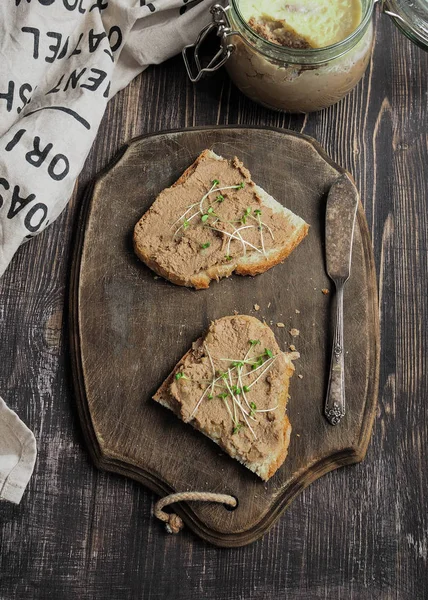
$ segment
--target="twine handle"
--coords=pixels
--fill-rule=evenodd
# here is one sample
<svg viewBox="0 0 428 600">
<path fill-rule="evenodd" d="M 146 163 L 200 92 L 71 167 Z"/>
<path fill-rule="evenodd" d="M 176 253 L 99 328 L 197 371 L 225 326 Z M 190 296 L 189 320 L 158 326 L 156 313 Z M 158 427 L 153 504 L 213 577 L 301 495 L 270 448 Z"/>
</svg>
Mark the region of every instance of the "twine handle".
<svg viewBox="0 0 428 600">
<path fill-rule="evenodd" d="M 168 513 L 162 510 L 165 507 L 174 503 L 186 501 L 199 501 L 214 502 L 224 504 L 233 507 L 237 506 L 237 499 L 231 495 L 205 492 L 184 492 L 171 494 L 162 498 L 156 502 L 153 511 L 154 516 L 166 523 L 166 530 L 170 533 L 176 534 L 184 527 L 184 523 L 180 517 L 174 513 Z"/>
</svg>

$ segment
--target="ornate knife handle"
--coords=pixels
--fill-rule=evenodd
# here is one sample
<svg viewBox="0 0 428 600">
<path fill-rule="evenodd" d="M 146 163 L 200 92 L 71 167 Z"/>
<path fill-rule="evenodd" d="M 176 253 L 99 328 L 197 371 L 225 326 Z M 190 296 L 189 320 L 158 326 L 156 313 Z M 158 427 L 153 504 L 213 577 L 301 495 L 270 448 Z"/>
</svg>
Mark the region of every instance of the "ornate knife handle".
<svg viewBox="0 0 428 600">
<path fill-rule="evenodd" d="M 343 293 L 344 281 L 336 283 L 337 296 L 336 319 L 334 337 L 328 387 L 324 411 L 327 419 L 331 425 L 337 425 L 345 414 L 345 389 L 344 366 L 343 320 Z"/>
</svg>

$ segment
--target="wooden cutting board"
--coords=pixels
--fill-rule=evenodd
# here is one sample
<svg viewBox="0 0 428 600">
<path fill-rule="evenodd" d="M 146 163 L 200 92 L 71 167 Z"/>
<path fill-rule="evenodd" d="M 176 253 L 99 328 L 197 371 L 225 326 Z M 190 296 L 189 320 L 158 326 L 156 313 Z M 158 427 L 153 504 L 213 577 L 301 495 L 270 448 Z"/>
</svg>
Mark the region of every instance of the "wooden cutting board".
<svg viewBox="0 0 428 600">
<path fill-rule="evenodd" d="M 240 502 L 233 512 L 218 504 L 188 503 L 173 508 L 196 534 L 217 545 L 233 547 L 250 543 L 267 531 L 302 488 L 330 470 L 363 460 L 370 437 L 377 398 L 379 357 L 379 330 L 375 273 L 371 244 L 363 209 L 359 206 L 353 251 L 352 274 L 345 290 L 345 323 L 347 415 L 337 428 L 328 424 L 323 415 L 331 341 L 330 319 L 334 309 L 334 293 L 325 295 L 321 289 L 334 289 L 325 272 L 323 251 L 325 204 L 330 185 L 345 171 L 333 162 L 312 138 L 282 130 L 240 127 L 220 127 L 174 131 L 139 138 L 126 145 L 116 159 L 91 185 L 84 201 L 76 242 L 71 281 L 70 324 L 74 383 L 83 429 L 92 458 L 99 467 L 135 478 L 161 496 L 177 491 L 209 491 L 234 495 Z M 237 155 L 251 171 L 254 181 L 312 225 L 308 236 L 284 263 L 255 278 L 234 276 L 211 285 L 208 290 L 196 291 L 178 287 L 158 277 L 135 257 L 132 247 L 132 228 L 163 188 L 172 184 L 205 147 L 229 158 Z M 283 350 L 293 343 L 301 354 L 291 385 L 288 412 L 293 428 L 288 457 L 274 477 L 266 483 L 222 452 L 220 448 L 150 398 L 194 340 L 202 334 L 212 320 L 236 312 L 264 318 L 271 325 Z M 288 331 L 293 327 L 300 331 L 299 337 L 293 339 Z"/>
</svg>

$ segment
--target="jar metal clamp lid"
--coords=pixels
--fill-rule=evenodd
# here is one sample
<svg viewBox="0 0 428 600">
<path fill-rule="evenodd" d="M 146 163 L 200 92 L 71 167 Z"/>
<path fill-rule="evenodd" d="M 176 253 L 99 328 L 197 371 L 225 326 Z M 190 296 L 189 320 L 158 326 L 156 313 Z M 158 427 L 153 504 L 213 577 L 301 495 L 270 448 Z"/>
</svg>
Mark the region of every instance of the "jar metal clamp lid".
<svg viewBox="0 0 428 600">
<path fill-rule="evenodd" d="M 414 43 L 426 51 L 428 51 L 428 4 L 427 0 L 382 0 L 381 5 L 383 12 L 391 17 L 395 25 Z"/>
<path fill-rule="evenodd" d="M 211 7 L 212 22 L 201 31 L 195 43 L 185 46 L 182 51 L 184 61 L 189 78 L 194 83 L 200 80 L 203 75 L 214 72 L 226 63 L 235 48 L 235 47 L 229 40 L 230 36 L 241 35 L 240 33 L 231 29 L 230 23 L 227 14 L 230 8 L 228 5 L 226 8 L 218 4 L 216 4 Z M 199 52 L 202 45 L 208 34 L 215 30 L 220 40 L 220 48 L 213 58 L 209 62 L 206 67 L 202 67 L 199 56 Z M 193 55 L 193 61 L 196 68 L 195 74 L 188 56 L 191 51 Z"/>
<path fill-rule="evenodd" d="M 235 48 L 230 38 L 236 35 L 242 37 L 241 33 L 232 29 L 227 13 L 230 9 L 229 4 L 226 8 L 216 3 L 211 8 L 212 22 L 201 31 L 195 43 L 184 47 L 182 53 L 187 72 L 191 81 L 196 82 L 200 80 L 204 74 L 208 74 L 217 70 L 226 63 Z M 390 17 L 398 28 L 414 43 L 424 50 L 428 52 L 428 0 L 373 0 L 373 5 L 379 4 L 382 12 Z M 220 49 L 204 68 L 201 64 L 199 54 L 202 44 L 211 31 L 215 31 L 220 40 Z M 193 58 L 194 68 L 189 56 Z"/>
</svg>

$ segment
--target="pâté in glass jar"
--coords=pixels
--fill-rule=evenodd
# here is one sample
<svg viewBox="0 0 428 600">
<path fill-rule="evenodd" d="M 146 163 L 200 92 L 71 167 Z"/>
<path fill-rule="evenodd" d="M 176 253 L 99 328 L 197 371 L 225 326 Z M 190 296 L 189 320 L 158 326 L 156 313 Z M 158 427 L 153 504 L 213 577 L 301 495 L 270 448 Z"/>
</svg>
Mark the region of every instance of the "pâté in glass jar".
<svg viewBox="0 0 428 600">
<path fill-rule="evenodd" d="M 216 4 L 211 8 L 212 23 L 203 30 L 195 44 L 185 47 L 183 54 L 191 81 L 198 81 L 204 73 L 209 73 L 224 65 L 233 81 L 241 91 L 253 100 L 269 108 L 289 112 L 310 112 L 320 110 L 338 102 L 354 88 L 363 76 L 371 56 L 373 44 L 373 12 L 377 0 L 240 0 L 231 0 L 226 7 Z M 389 15 L 406 35 L 424 49 L 428 49 L 428 2 L 424 0 L 392 0 L 382 3 L 382 10 Z M 207 66 L 202 67 L 199 52 L 204 39 L 214 28 L 222 43 L 219 50 Z M 193 65 L 188 53 L 193 51 Z"/>
</svg>

